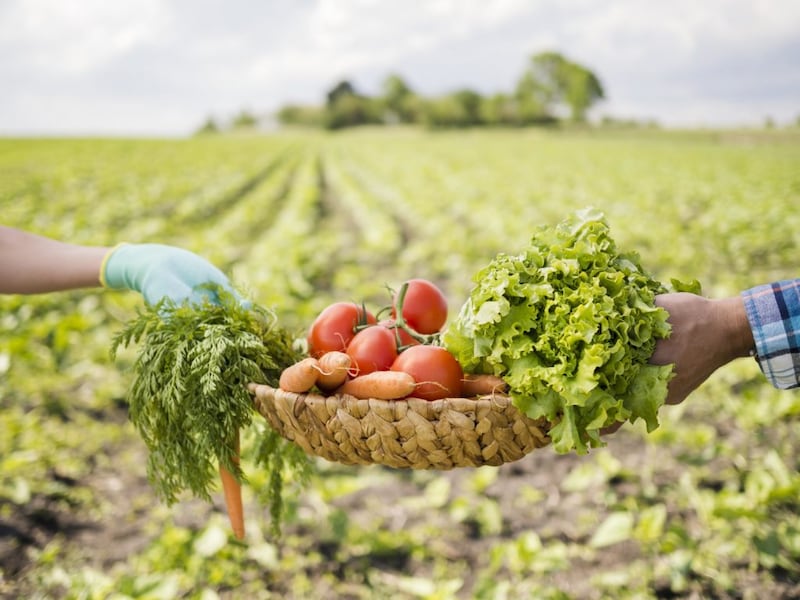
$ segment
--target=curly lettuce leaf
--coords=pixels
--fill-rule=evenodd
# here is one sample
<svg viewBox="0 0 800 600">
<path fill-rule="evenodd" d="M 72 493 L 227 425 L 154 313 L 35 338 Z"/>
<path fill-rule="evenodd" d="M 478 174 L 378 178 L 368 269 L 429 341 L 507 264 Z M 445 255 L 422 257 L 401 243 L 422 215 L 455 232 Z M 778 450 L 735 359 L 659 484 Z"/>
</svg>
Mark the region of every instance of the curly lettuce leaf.
<svg viewBox="0 0 800 600">
<path fill-rule="evenodd" d="M 533 418 L 544 417 L 554 424 L 549 433 L 556 451 L 586 453 L 589 447 L 601 446 L 600 430 L 618 422 L 644 420 L 649 432 L 658 426 L 657 414 L 666 397 L 667 384 L 672 375 L 672 366 L 657 367 L 647 364 L 658 340 L 669 336 L 666 310 L 655 306 L 655 296 L 668 290 L 642 268 L 638 253 L 618 251 L 602 212 L 586 208 L 554 227 L 541 227 L 534 233 L 528 247 L 519 255 L 500 254 L 474 276 L 472 293 L 442 337 L 443 345 L 456 356 L 467 372 L 493 373 L 506 379 L 514 405 Z"/>
</svg>

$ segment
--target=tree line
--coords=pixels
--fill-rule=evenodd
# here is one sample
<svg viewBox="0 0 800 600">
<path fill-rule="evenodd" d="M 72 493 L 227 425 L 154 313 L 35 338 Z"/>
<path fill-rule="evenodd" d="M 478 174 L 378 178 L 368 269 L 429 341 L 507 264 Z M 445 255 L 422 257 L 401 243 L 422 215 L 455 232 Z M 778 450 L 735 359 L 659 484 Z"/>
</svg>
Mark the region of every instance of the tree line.
<svg viewBox="0 0 800 600">
<path fill-rule="evenodd" d="M 481 126 L 519 126 L 554 123 L 564 118 L 577 122 L 585 121 L 588 110 L 606 95 L 599 79 L 592 71 L 556 52 L 542 52 L 531 57 L 524 71 L 511 92 L 483 96 L 472 89 L 460 89 L 440 97 L 424 97 L 415 92 L 401 76 L 390 74 L 382 83 L 380 95 L 370 96 L 359 93 L 350 81 L 340 81 L 327 92 L 324 104 L 319 106 L 290 104 L 281 108 L 276 115 L 279 122 L 286 125 L 304 125 L 335 129 L 368 124 L 418 124 L 433 128 L 451 128 Z"/>
<path fill-rule="evenodd" d="M 288 104 L 278 110 L 275 117 L 280 124 L 318 127 L 332 130 L 361 125 L 415 124 L 435 128 L 458 128 L 480 126 L 520 126 L 550 124 L 566 119 L 576 122 L 585 122 L 588 110 L 597 102 L 605 98 L 605 92 L 599 79 L 592 71 L 556 52 L 541 52 L 531 57 L 512 91 L 484 96 L 471 89 L 460 89 L 438 97 L 426 97 L 415 92 L 401 76 L 392 73 L 384 80 L 379 95 L 369 96 L 358 92 L 350 81 L 344 80 L 337 83 L 328 91 L 321 105 Z M 252 113 L 244 110 L 229 124 L 232 129 L 247 129 L 257 127 L 260 120 Z M 210 117 L 197 133 L 214 133 L 222 128 Z"/>
</svg>

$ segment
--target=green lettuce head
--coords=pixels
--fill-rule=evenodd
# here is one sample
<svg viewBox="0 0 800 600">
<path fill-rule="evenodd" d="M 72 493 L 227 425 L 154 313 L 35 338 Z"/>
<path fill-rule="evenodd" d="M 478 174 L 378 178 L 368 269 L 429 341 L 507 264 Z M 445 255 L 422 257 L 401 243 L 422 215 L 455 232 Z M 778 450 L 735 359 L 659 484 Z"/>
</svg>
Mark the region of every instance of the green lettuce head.
<svg viewBox="0 0 800 600">
<path fill-rule="evenodd" d="M 643 270 L 637 253 L 618 251 L 602 213 L 586 208 L 554 227 L 541 227 L 535 232 L 528 247 L 519 255 L 500 254 L 474 276 L 475 288 L 443 336 L 443 343 L 457 358 L 467 372 L 496 374 L 508 383 L 513 404 L 532 418 L 544 417 L 553 424 L 549 434 L 556 451 L 586 453 L 589 447 L 603 445 L 599 431 L 620 421 L 643 419 L 649 432 L 658 427 L 657 414 L 666 397 L 673 366 L 648 365 L 657 340 L 668 337 L 670 330 L 666 310 L 655 306 L 655 296 L 668 290 Z"/>
</svg>

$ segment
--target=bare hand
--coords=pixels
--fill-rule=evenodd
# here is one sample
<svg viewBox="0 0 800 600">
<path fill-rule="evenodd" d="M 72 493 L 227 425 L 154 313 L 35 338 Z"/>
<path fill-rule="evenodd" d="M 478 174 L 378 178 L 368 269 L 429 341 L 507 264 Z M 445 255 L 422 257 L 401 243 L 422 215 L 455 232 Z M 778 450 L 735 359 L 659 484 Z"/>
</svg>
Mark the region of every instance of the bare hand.
<svg viewBox="0 0 800 600">
<path fill-rule="evenodd" d="M 651 361 L 654 365 L 674 364 L 675 376 L 669 383 L 667 404 L 678 404 L 696 389 L 717 369 L 738 357 L 747 356 L 753 345 L 752 335 L 741 297 L 713 300 L 689 293 L 668 293 L 656 297 L 656 304 L 668 312 L 672 331 L 670 337 L 657 342 Z"/>
<path fill-rule="evenodd" d="M 747 356 L 754 344 L 752 334 L 741 297 L 713 300 L 689 293 L 667 293 L 656 297 L 656 305 L 665 309 L 669 314 L 668 322 L 672 325 L 671 335 L 666 339 L 658 340 L 650 362 L 658 365 L 673 364 L 675 376 L 669 383 L 666 404 L 678 404 L 694 391 L 715 371 L 735 358 Z M 623 423 L 619 422 L 603 430 L 603 435 L 616 432 Z"/>
</svg>

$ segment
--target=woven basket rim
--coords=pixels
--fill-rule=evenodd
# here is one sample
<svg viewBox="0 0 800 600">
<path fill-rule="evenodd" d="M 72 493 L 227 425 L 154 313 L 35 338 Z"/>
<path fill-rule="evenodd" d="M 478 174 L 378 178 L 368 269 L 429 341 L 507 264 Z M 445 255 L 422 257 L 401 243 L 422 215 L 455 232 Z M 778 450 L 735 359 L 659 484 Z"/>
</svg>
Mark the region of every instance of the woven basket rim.
<svg viewBox="0 0 800 600">
<path fill-rule="evenodd" d="M 497 393 L 471 398 L 448 398 L 431 401 L 413 397 L 396 400 L 359 399 L 347 394 L 292 393 L 263 384 L 250 384 L 249 388 L 254 397 L 255 409 L 285 438 L 294 442 L 310 454 L 345 464 L 380 464 L 396 468 L 441 469 L 501 464 L 518 460 L 534 449 L 548 445 L 550 424 L 542 419 L 532 419 L 515 408 L 508 395 Z"/>
<path fill-rule="evenodd" d="M 286 397 L 293 397 L 307 401 L 318 399 L 336 399 L 341 402 L 356 401 L 366 401 L 379 404 L 390 405 L 412 402 L 421 402 L 435 406 L 452 404 L 453 402 L 462 403 L 477 403 L 488 401 L 494 401 L 502 405 L 512 404 L 511 397 L 507 394 L 498 392 L 472 397 L 448 397 L 435 400 L 429 400 L 413 396 L 390 400 L 374 398 L 361 399 L 349 394 L 341 393 L 324 394 L 318 391 L 298 392 L 291 392 L 265 384 L 250 384 L 250 392 L 257 396 L 267 396 L 277 393 Z"/>
</svg>

